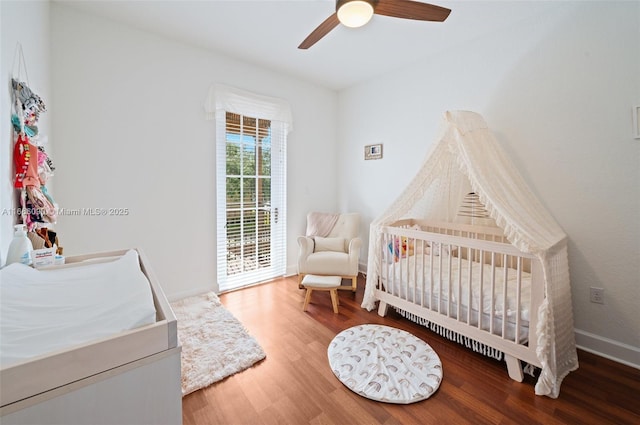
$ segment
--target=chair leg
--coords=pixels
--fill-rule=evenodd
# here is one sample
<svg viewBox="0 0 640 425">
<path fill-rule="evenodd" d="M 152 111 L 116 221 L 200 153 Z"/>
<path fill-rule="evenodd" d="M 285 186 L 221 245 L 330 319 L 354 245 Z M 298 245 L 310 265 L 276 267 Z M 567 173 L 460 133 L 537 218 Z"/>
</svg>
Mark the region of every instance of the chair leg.
<svg viewBox="0 0 640 425">
<path fill-rule="evenodd" d="M 357 290 L 357 275 L 353 277 L 352 278 L 352 292 L 354 292 L 354 294 Z"/>
<path fill-rule="evenodd" d="M 334 313 L 338 314 L 338 300 L 337 289 L 331 289 L 330 291 L 333 308 Z"/>
<path fill-rule="evenodd" d="M 303 311 L 306 311 L 311 298 L 311 295 L 313 290 L 309 288 L 307 288 L 304 302 L 303 307 Z"/>
<path fill-rule="evenodd" d="M 299 280 L 298 285 L 299 289 L 303 289 L 303 287 L 302 282 L 305 276 L 304 274 L 299 274 L 298 277 L 299 275 Z"/>
</svg>

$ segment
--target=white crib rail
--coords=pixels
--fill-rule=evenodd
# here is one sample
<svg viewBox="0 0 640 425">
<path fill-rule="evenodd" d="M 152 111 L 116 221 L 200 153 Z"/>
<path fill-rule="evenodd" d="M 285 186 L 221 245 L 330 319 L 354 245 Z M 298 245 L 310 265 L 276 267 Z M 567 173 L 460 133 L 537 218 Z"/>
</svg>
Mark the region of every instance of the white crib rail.
<svg viewBox="0 0 640 425">
<path fill-rule="evenodd" d="M 388 304 L 435 324 L 487 345 L 504 353 L 511 378 L 522 381 L 522 373 L 516 358 L 539 367 L 535 350 L 538 309 L 544 298 L 541 266 L 534 256 L 521 252 L 507 242 L 500 229 L 447 223 L 430 223 L 413 220 L 404 220 L 383 228 L 381 239 L 381 267 L 375 296 L 380 300 L 379 313 L 385 315 Z M 530 297 L 523 297 L 525 291 L 530 291 Z M 413 229 L 417 223 L 422 230 Z"/>
</svg>

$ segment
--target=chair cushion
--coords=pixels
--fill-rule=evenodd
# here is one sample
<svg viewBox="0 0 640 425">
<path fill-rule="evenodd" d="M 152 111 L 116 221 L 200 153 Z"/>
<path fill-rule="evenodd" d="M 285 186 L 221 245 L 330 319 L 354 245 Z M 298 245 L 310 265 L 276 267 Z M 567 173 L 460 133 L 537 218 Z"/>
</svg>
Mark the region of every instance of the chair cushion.
<svg viewBox="0 0 640 425">
<path fill-rule="evenodd" d="M 359 213 L 342 213 L 339 217 L 332 230 L 328 237 L 342 237 L 348 239 L 352 239 L 359 236 L 359 229 L 360 217 Z"/>
<path fill-rule="evenodd" d="M 326 238 L 317 236 L 314 237 L 315 245 L 314 252 L 330 251 L 335 252 L 345 252 L 345 239 L 337 237 Z"/>
<path fill-rule="evenodd" d="M 340 276 L 326 276 L 310 275 L 306 275 L 302 281 L 302 285 L 306 287 L 309 286 L 313 287 L 326 288 L 330 288 L 340 286 L 342 280 Z"/>
<path fill-rule="evenodd" d="M 357 263 L 353 264 L 350 264 L 349 259 L 349 254 L 342 252 L 333 252 L 325 251 L 310 254 L 307 259 L 303 273 L 310 274 L 344 276 L 353 276 L 357 274 Z"/>
</svg>

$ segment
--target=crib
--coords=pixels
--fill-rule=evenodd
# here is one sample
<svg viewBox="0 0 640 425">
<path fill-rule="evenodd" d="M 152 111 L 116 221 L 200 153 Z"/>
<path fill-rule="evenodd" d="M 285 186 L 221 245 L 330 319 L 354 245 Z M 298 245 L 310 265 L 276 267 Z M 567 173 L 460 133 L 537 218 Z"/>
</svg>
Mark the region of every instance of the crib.
<svg viewBox="0 0 640 425">
<path fill-rule="evenodd" d="M 537 367 L 541 366 L 536 354 L 536 341 L 535 332 L 538 320 L 538 309 L 544 298 L 544 284 L 541 264 L 535 256 L 521 252 L 509 243 L 500 228 L 463 224 L 430 222 L 424 220 L 404 219 L 382 228 L 379 256 L 381 269 L 375 286 L 375 297 L 378 301 L 378 315 L 385 316 L 390 305 L 402 315 L 452 339 L 457 340 L 476 350 L 499 359 L 504 356 L 509 376 L 520 383 L 524 377 L 522 362 Z"/>
<path fill-rule="evenodd" d="M 391 305 L 403 315 L 475 350 L 506 361 L 509 377 L 519 381 L 524 379 L 523 362 L 528 373 L 540 367 L 534 393 L 555 398 L 559 395 L 561 383 L 566 375 L 578 367 L 574 333 L 568 255 L 568 236 L 529 187 L 491 132 L 481 115 L 470 111 L 446 111 L 438 136 L 416 174 L 390 206 L 370 223 L 366 286 L 362 306 L 370 311 L 377 307 L 383 316 Z"/>
</svg>

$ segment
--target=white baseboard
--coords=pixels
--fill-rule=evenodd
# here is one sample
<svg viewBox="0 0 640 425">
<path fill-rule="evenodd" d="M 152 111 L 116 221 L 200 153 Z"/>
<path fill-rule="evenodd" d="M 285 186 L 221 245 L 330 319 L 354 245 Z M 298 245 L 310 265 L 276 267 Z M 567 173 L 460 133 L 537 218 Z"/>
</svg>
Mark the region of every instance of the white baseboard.
<svg viewBox="0 0 640 425">
<path fill-rule="evenodd" d="M 187 291 L 183 291 L 175 293 L 168 294 L 166 295 L 169 302 L 173 302 L 189 297 L 194 296 L 208 292 L 212 291 L 217 292 L 217 288 L 211 287 L 201 287 L 197 288 L 194 288 Z"/>
<path fill-rule="evenodd" d="M 581 349 L 600 356 L 626 365 L 640 370 L 640 348 L 629 345 L 581 330 L 575 329 L 576 346 Z"/>
<path fill-rule="evenodd" d="M 287 266 L 285 274 L 285 276 L 289 277 L 290 276 L 297 275 L 298 273 L 297 269 L 297 265 L 292 265 L 294 266 Z"/>
</svg>

